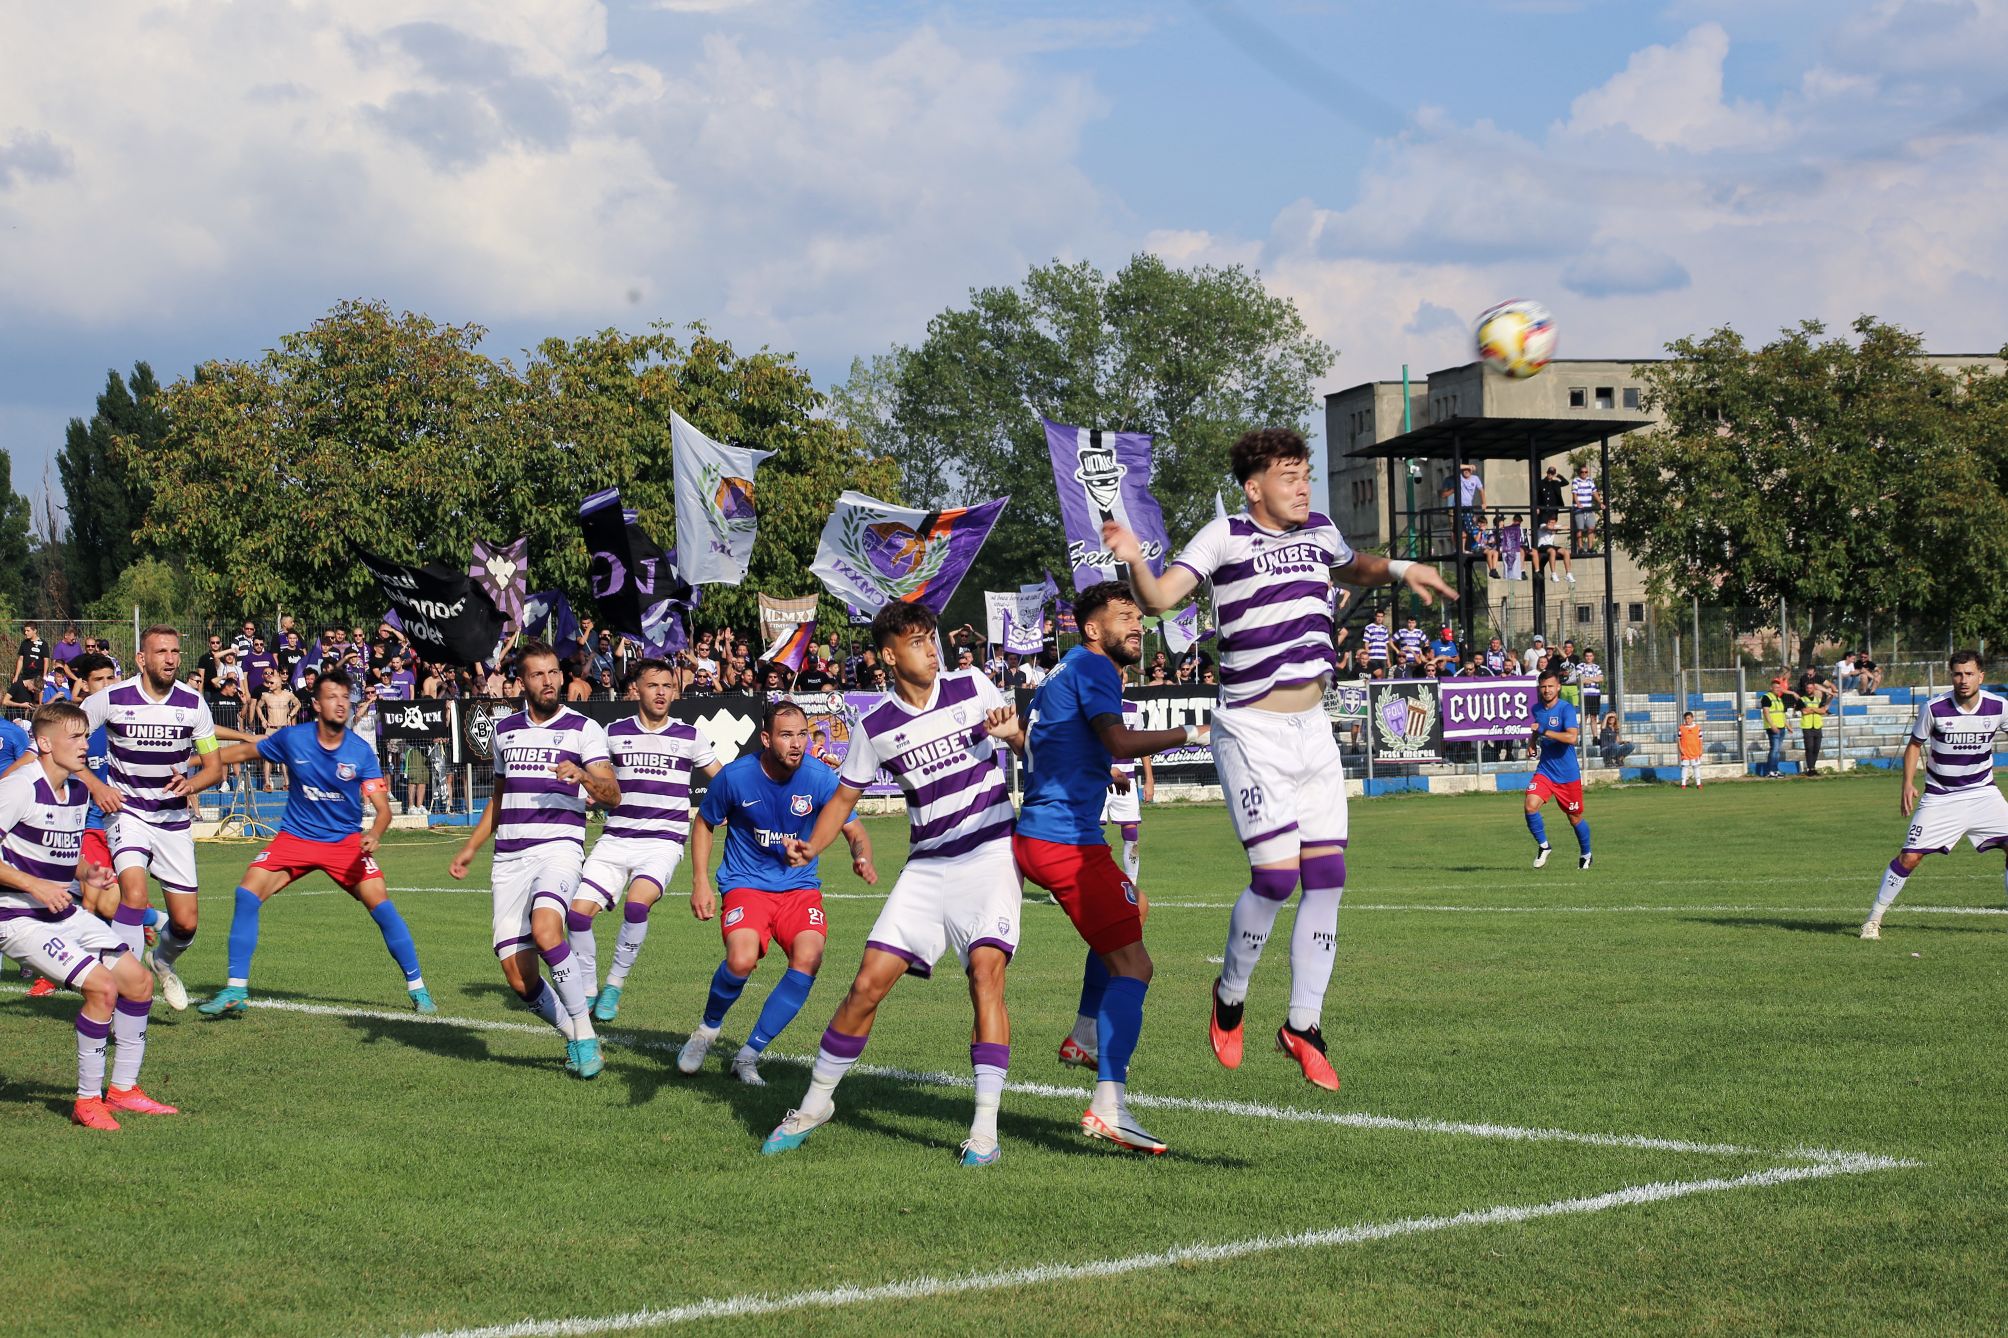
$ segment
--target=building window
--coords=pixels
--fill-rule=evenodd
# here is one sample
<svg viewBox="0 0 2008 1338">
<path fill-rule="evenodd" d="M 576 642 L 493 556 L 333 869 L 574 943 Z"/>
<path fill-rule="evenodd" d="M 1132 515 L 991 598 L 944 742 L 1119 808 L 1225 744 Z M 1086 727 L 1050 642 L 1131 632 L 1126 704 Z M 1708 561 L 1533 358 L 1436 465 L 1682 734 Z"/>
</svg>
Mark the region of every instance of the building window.
<svg viewBox="0 0 2008 1338">
<path fill-rule="evenodd" d="M 1635 623 L 1643 623 L 1645 619 L 1645 605 L 1640 602 L 1633 602 L 1628 604 L 1628 621 Z"/>
<path fill-rule="evenodd" d="M 1640 408 L 1641 402 L 1640 388 L 1633 386 L 1623 387 L 1623 407 L 1628 410 L 1636 410 Z"/>
<path fill-rule="evenodd" d="M 1579 604 L 1575 605 L 1576 622 L 1580 625 L 1588 625 L 1592 622 L 1593 614 L 1593 606 L 1588 604 Z"/>
<path fill-rule="evenodd" d="M 1615 398 L 1613 388 L 1609 387 L 1597 387 L 1595 394 L 1595 407 L 1600 410 L 1612 410 L 1615 406 Z"/>
<path fill-rule="evenodd" d="M 1570 387 L 1568 394 L 1569 398 L 1568 403 L 1570 408 L 1575 409 L 1585 408 L 1587 403 L 1587 387 Z"/>
</svg>

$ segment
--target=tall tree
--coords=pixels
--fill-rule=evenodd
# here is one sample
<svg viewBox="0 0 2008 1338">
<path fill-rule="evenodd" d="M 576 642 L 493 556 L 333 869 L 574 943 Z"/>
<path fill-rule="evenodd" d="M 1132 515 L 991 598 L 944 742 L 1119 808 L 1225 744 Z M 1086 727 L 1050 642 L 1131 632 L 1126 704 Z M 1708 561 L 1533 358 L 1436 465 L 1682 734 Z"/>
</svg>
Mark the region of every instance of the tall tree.
<svg viewBox="0 0 2008 1338">
<path fill-rule="evenodd" d="M 1826 336 L 1822 324 L 1808 320 L 1754 351 L 1730 327 L 1668 344 L 1672 359 L 1644 370 L 1652 401 L 1666 413 L 1660 427 L 1628 437 L 1612 454 L 1613 535 L 1644 566 L 1658 595 L 1774 609 L 1780 598 L 1812 624 L 1801 645 L 1808 663 L 1816 642 L 1843 631 L 1855 614 L 1903 611 L 1965 635 L 1999 635 L 2008 622 L 2008 604 L 1973 574 L 2000 571 L 2008 561 L 2008 406 L 2001 376 L 1981 370 L 1958 376 L 1926 360 L 1920 336 L 1866 316 L 1853 323 L 1853 339 Z"/>
<path fill-rule="evenodd" d="M 111 369 L 91 420 L 71 418 L 57 461 L 67 523 L 63 565 L 68 599 L 80 606 L 103 595 L 141 552 L 134 537 L 143 522 L 149 494 L 145 479 L 148 463 L 167 435 L 167 416 L 161 389 L 148 362 L 138 361 L 128 378 Z"/>
<path fill-rule="evenodd" d="M 33 616 L 37 601 L 37 587 L 32 530 L 32 514 L 29 502 L 11 487 L 11 454 L 0 448 L 0 614 L 16 617 Z"/>
<path fill-rule="evenodd" d="M 1330 369 L 1336 353 L 1310 334 L 1292 302 L 1267 292 L 1258 276 L 1238 266 L 1174 269 L 1154 255 L 1139 254 L 1111 279 L 1086 262 L 1035 267 L 1020 286 L 974 290 L 967 305 L 935 316 L 921 345 L 857 367 L 836 400 L 867 422 L 891 383 L 890 428 L 909 499 L 945 503 L 1010 494 L 1010 505 L 958 601 L 958 607 L 987 585 L 996 589 L 1058 564 L 1065 548 L 1040 416 L 1085 426 L 1153 433 L 1156 439 L 1152 485 L 1176 543 L 1210 518 L 1214 491 L 1231 489 L 1227 448 L 1250 426 L 1304 426 L 1315 404 L 1313 384 Z"/>
</svg>

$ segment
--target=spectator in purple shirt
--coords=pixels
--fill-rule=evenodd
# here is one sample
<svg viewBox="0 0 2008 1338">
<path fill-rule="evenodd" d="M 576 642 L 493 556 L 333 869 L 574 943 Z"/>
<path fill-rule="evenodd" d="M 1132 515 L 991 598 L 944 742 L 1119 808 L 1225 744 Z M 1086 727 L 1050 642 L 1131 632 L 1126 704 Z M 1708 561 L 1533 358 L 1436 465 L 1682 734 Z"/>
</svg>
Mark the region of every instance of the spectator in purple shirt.
<svg viewBox="0 0 2008 1338">
<path fill-rule="evenodd" d="M 253 698 L 263 692 L 265 677 L 278 671 L 278 659 L 267 648 L 265 638 L 261 635 L 255 635 L 250 655 L 242 657 L 241 667 L 245 675 L 247 692 Z"/>
</svg>

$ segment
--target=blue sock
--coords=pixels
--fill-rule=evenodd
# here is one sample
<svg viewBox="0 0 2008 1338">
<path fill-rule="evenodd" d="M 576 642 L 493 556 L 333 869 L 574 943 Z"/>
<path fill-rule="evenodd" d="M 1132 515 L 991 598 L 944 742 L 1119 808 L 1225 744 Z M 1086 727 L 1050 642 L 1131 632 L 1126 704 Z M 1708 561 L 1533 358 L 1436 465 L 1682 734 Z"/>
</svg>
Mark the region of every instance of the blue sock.
<svg viewBox="0 0 2008 1338">
<path fill-rule="evenodd" d="M 1077 1012 L 1080 1017 L 1089 1018 L 1098 1017 L 1105 989 L 1110 979 L 1108 968 L 1100 955 L 1091 949 L 1088 953 Z"/>
<path fill-rule="evenodd" d="M 1111 977 L 1106 985 L 1097 1019 L 1099 1065 L 1098 1080 L 1126 1083 L 1129 1064 L 1140 1037 L 1147 982 L 1131 977 Z"/>
<path fill-rule="evenodd" d="M 392 901 L 387 899 L 370 911 L 371 917 L 378 925 L 387 948 L 403 972 L 408 984 L 422 980 L 420 966 L 414 942 L 408 928 Z"/>
<path fill-rule="evenodd" d="M 1545 832 L 1545 826 L 1542 814 L 1538 812 L 1525 814 L 1527 826 L 1539 845 L 1546 846 L 1548 842 Z"/>
<path fill-rule="evenodd" d="M 1590 826 L 1586 819 L 1574 824 L 1574 830 L 1581 854 L 1587 855 L 1591 853 L 1591 837 Z"/>
<path fill-rule="evenodd" d="M 748 978 L 730 973 L 726 963 L 721 961 L 712 979 L 703 1017 L 703 1024 L 714 1030 L 721 1026 L 726 1013 L 739 997 Z"/>
<path fill-rule="evenodd" d="M 797 1015 L 807 998 L 814 981 L 813 976 L 792 968 L 786 972 L 765 1001 L 755 1026 L 746 1043 L 755 1052 L 762 1052 Z"/>
<path fill-rule="evenodd" d="M 162 912 L 149 905 L 144 911 L 141 923 L 143 928 L 156 928 L 163 919 Z"/>
<path fill-rule="evenodd" d="M 258 940 L 262 901 L 244 886 L 238 886 L 235 893 L 235 907 L 227 945 L 227 972 L 230 983 L 248 982 L 248 973 Z"/>
</svg>

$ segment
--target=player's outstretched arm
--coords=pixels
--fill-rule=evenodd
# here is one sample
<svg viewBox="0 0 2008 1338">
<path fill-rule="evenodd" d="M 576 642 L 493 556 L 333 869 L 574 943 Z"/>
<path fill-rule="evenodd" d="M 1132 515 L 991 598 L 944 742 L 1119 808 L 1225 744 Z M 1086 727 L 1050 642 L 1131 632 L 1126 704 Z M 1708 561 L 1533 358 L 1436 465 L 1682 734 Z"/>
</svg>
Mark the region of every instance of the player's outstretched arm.
<svg viewBox="0 0 2008 1338">
<path fill-rule="evenodd" d="M 786 860 L 791 867 L 805 867 L 831 845 L 850 820 L 856 803 L 862 792 L 861 788 L 841 782 L 832 797 L 822 808 L 807 840 L 787 838 L 783 846 Z"/>
<path fill-rule="evenodd" d="M 878 878 L 872 859 L 870 838 L 861 821 L 853 819 L 843 825 L 842 831 L 849 843 L 853 858 L 853 872 L 869 885 L 876 885 Z"/>
<path fill-rule="evenodd" d="M 1353 560 L 1334 570 L 1338 579 L 1349 585 L 1364 586 L 1383 584 L 1402 584 L 1418 594 L 1426 605 L 1433 603 L 1436 594 L 1454 602 L 1458 596 L 1433 567 L 1417 562 L 1397 561 L 1367 553 L 1355 553 Z"/>
<path fill-rule="evenodd" d="M 220 764 L 226 766 L 252 763 L 261 760 L 256 743 L 246 742 L 230 742 L 218 749 L 215 755 L 220 759 Z M 218 734 L 222 732 L 221 726 Z"/>
<path fill-rule="evenodd" d="M 1116 758 L 1138 758 L 1170 748 L 1206 742 L 1210 737 L 1210 725 L 1187 726 L 1158 730 L 1133 730 L 1123 725 L 1119 715 L 1108 713 L 1094 717 L 1090 723 L 1104 747 Z"/>
<path fill-rule="evenodd" d="M 701 921 L 708 921 L 716 915 L 716 898 L 709 874 L 715 827 L 699 812 L 693 814 L 689 842 L 689 853 L 693 876 L 691 906 L 693 917 Z"/>
<path fill-rule="evenodd" d="M 492 835 L 503 790 L 503 780 L 498 776 L 481 816 L 448 868 L 451 876 L 457 880 L 465 878 L 475 856 Z"/>
<path fill-rule="evenodd" d="M 1149 614 L 1161 613 L 1185 601 L 1198 586 L 1198 578 L 1184 566 L 1168 566 L 1162 575 L 1152 573 L 1136 536 L 1125 527 L 1111 520 L 1102 527 L 1102 540 L 1106 549 L 1129 568 L 1129 582 L 1144 611 Z"/>
</svg>

